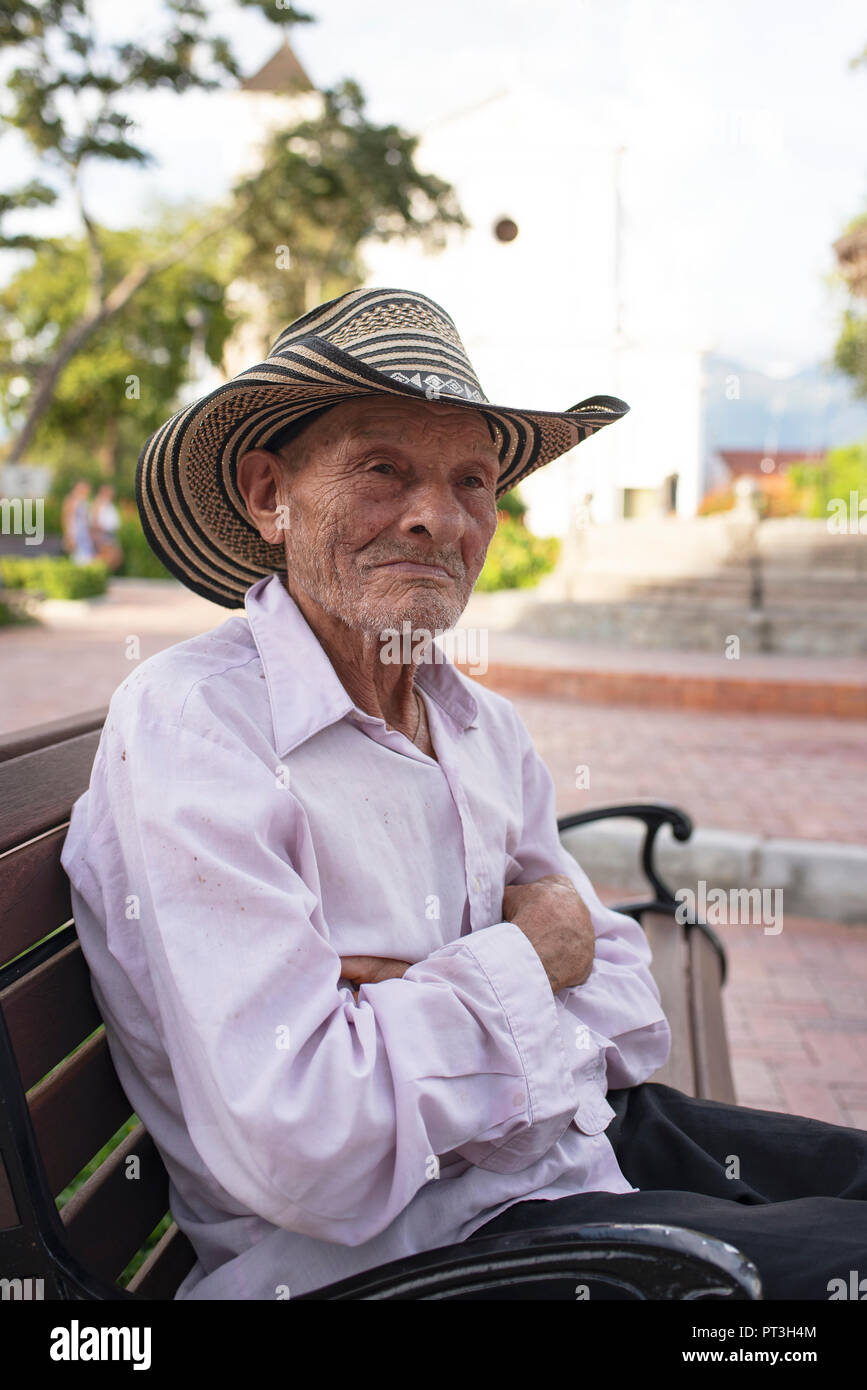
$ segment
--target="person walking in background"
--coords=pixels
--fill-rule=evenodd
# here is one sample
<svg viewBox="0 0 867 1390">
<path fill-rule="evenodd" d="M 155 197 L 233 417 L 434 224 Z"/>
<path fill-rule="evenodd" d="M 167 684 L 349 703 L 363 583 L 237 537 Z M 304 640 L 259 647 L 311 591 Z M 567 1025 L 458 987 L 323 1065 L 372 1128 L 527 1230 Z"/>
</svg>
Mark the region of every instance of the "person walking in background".
<svg viewBox="0 0 867 1390">
<path fill-rule="evenodd" d="M 86 480 L 80 480 L 71 488 L 64 501 L 62 511 L 62 520 L 64 548 L 74 563 L 83 564 L 91 562 L 95 557 L 95 550 L 91 534 L 89 511 L 90 483 Z"/>
<path fill-rule="evenodd" d="M 103 560 L 111 571 L 115 571 L 120 567 L 123 556 L 119 541 L 120 515 L 113 501 L 114 491 L 113 484 L 101 484 L 97 491 L 90 509 L 90 530 L 96 558 Z"/>
</svg>

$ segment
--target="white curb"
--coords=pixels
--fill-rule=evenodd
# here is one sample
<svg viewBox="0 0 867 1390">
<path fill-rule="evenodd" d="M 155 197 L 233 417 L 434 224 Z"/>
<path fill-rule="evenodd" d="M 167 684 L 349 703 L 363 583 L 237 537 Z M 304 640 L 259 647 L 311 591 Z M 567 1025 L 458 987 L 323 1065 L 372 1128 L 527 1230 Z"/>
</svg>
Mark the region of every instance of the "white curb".
<svg viewBox="0 0 867 1390">
<path fill-rule="evenodd" d="M 688 842 L 675 841 L 667 825 L 657 835 L 655 862 L 660 876 L 675 895 L 680 888 L 695 891 L 700 880 L 710 889 L 783 889 L 783 910 L 797 916 L 812 917 L 841 923 L 867 925 L 867 848 L 853 844 L 774 838 L 710 829 L 696 829 Z M 624 898 L 646 893 L 646 884 L 640 869 L 640 851 L 645 828 L 635 821 L 591 823 L 565 832 L 561 840 L 594 883 L 623 893 Z"/>
</svg>

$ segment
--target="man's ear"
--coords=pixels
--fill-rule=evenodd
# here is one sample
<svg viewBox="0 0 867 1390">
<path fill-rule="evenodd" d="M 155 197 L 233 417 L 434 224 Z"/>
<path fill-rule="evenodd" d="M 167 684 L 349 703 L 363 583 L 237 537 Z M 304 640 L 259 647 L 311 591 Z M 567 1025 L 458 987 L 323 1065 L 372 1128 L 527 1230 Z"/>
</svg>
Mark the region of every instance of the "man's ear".
<svg viewBox="0 0 867 1390">
<path fill-rule="evenodd" d="M 239 459 L 237 467 L 237 486 L 245 502 L 250 519 L 264 540 L 270 544 L 279 544 L 282 540 L 286 522 L 286 505 L 285 466 L 279 456 L 266 449 L 255 449 L 247 452 Z"/>
</svg>

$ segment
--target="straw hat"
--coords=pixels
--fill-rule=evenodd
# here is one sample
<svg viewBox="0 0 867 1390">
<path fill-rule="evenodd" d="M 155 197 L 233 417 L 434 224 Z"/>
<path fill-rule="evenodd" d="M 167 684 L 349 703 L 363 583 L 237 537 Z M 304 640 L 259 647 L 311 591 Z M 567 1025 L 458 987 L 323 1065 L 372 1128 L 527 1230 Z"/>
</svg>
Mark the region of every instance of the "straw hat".
<svg viewBox="0 0 867 1390">
<path fill-rule="evenodd" d="M 250 519 L 235 480 L 237 461 L 246 451 L 269 445 L 304 427 L 304 418 L 351 398 L 379 393 L 407 399 L 438 400 L 480 412 L 486 417 L 499 450 L 501 468 L 497 496 L 629 411 L 627 403 L 613 396 L 590 396 L 562 413 L 491 404 L 483 392 L 453 322 L 444 309 L 425 295 L 392 287 L 353 290 L 312 309 L 280 333 L 265 359 L 177 412 L 146 440 L 136 472 L 136 498 L 145 534 L 152 549 L 169 570 L 196 593 L 228 608 L 243 606 L 246 589 L 263 576 L 285 570 L 284 545 L 265 543 Z"/>
</svg>

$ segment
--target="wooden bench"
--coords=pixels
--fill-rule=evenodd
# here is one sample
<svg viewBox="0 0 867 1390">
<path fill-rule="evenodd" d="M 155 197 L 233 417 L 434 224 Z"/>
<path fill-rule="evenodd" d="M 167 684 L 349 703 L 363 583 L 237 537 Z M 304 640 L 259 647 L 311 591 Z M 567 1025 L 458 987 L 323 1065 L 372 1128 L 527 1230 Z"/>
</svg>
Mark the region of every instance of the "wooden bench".
<svg viewBox="0 0 867 1390">
<path fill-rule="evenodd" d="M 102 709 L 7 736 L 0 743 L 0 1273 L 5 1296 L 89 1299 L 171 1299 L 196 1258 L 190 1243 L 170 1219 L 168 1174 L 152 1140 L 135 1116 L 117 1078 L 73 923 L 69 884 L 59 860 L 72 804 L 87 786 L 106 711 Z M 689 1231 L 645 1225 L 611 1224 L 485 1238 L 400 1260 L 303 1298 L 574 1298 L 574 1284 L 592 1278 L 603 1291 L 613 1284 L 635 1297 L 759 1297 L 755 1267 L 730 1247 Z M 651 891 L 646 899 L 620 907 L 641 920 L 654 952 L 653 970 L 674 1035 L 672 1060 L 655 1077 L 692 1094 L 734 1101 L 721 1004 L 726 955 L 710 928 L 675 923 L 675 900 L 654 869 L 655 834 L 666 823 L 680 840 L 692 833 L 688 818 L 672 807 L 638 805 L 587 812 L 560 820 L 561 833 L 596 819 L 628 814 L 646 824 L 643 865 Z M 167 1227 L 128 1283 L 117 1282 L 162 1224 Z M 63 1195 L 89 1164 L 94 1170 L 67 1199 Z M 127 1159 L 138 1159 L 138 1179 L 127 1178 Z M 93 1164 L 126 1124 L 130 1131 Z"/>
</svg>

